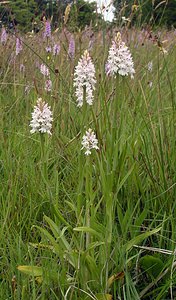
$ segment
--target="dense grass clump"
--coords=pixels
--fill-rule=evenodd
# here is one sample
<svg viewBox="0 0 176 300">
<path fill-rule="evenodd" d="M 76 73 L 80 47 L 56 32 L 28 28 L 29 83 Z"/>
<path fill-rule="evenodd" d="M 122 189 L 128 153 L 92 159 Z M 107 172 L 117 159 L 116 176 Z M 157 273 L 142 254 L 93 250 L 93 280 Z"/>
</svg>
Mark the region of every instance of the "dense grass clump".
<svg viewBox="0 0 176 300">
<path fill-rule="evenodd" d="M 175 89 L 176 83 L 175 60 L 175 31 L 150 33 L 133 29 L 121 31 L 122 38 L 132 53 L 135 71 L 134 78 L 119 75 L 107 76 L 105 70 L 109 49 L 118 29 L 111 32 L 98 32 L 93 35 L 90 29 L 71 36 L 65 29 L 45 38 L 41 34 L 20 36 L 21 49 L 16 49 L 16 35 L 8 35 L 8 39 L 0 45 L 1 84 L 0 88 L 1 106 L 1 147 L 0 172 L 1 180 L 0 245 L 0 299 L 40 299 L 44 300 L 65 299 L 71 300 L 84 299 L 164 300 L 176 298 L 175 252 L 176 246 L 176 216 L 175 212 L 176 186 L 175 124 L 176 120 L 176 102 Z M 75 67 L 86 49 L 89 53 L 95 69 L 96 80 L 92 107 L 84 101 L 83 106 L 78 108 L 73 83 Z M 52 135 L 45 133 L 30 133 L 31 115 L 38 98 L 42 98 L 50 107 L 53 114 Z M 97 149 L 91 149 L 91 154 L 86 156 L 82 141 L 83 136 L 90 127 L 98 140 Z M 53 46 L 58 44 L 58 53 L 53 54 Z M 49 68 L 41 73 L 41 64 Z M 72 46 L 68 46 L 72 38 Z"/>
</svg>

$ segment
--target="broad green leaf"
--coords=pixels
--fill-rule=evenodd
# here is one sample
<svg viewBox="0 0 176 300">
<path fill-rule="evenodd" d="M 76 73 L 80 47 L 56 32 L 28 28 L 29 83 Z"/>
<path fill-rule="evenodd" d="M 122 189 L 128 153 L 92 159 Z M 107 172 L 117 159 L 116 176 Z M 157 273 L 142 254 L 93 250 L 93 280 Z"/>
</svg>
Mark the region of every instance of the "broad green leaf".
<svg viewBox="0 0 176 300">
<path fill-rule="evenodd" d="M 77 227 L 73 229 L 74 231 L 85 232 L 90 233 L 94 235 L 99 237 L 100 239 L 101 237 L 100 233 L 99 233 L 93 229 L 89 227 Z"/>
<path fill-rule="evenodd" d="M 69 261 L 69 262 L 75 269 L 75 265 L 74 262 L 72 258 L 69 254 L 69 251 L 67 254 L 67 258 L 66 256 L 66 252 L 64 248 L 63 250 L 63 245 L 58 241 L 46 230 L 38 226 L 35 226 L 36 229 L 37 227 L 40 231 L 40 232 L 44 234 L 44 235 L 50 242 L 53 247 L 53 252 L 55 252 L 60 258 L 61 261 L 63 259 Z"/>
<path fill-rule="evenodd" d="M 53 247 L 53 252 L 54 252 L 60 256 L 63 256 L 63 252 L 61 248 L 60 246 L 59 248 L 59 246 L 55 239 L 47 230 L 42 228 L 39 226 L 35 226 L 35 228 L 39 229 L 42 234 L 43 232 L 43 234 L 50 242 Z"/>
<path fill-rule="evenodd" d="M 145 256 L 141 258 L 139 262 L 142 269 L 146 271 L 150 276 L 153 279 L 157 278 L 159 274 L 160 274 L 164 267 L 164 264 L 161 259 L 154 256 L 149 255 L 145 255 Z"/>
<path fill-rule="evenodd" d="M 71 202 L 66 200 L 65 202 L 71 209 L 71 210 L 76 212 L 76 206 L 72 203 Z"/>
<path fill-rule="evenodd" d="M 121 230 L 123 234 L 123 236 L 127 235 L 127 234 L 129 227 L 132 223 L 133 214 L 132 213 L 130 209 L 127 209 L 125 213 L 123 213 L 123 217 L 121 225 Z"/>
<path fill-rule="evenodd" d="M 24 274 L 32 276 L 36 277 L 40 277 L 44 274 L 43 273 L 42 267 L 22 265 L 18 266 L 17 269 L 23 273 L 26 273 Z"/>
<path fill-rule="evenodd" d="M 136 218 L 135 223 L 134 223 L 136 227 L 142 226 L 141 225 L 146 217 L 148 212 L 147 209 L 144 209 L 140 215 Z"/>
<path fill-rule="evenodd" d="M 54 210 L 56 215 L 61 222 L 67 226 L 68 226 L 68 229 L 70 227 L 71 229 L 71 226 L 64 218 L 60 212 L 56 205 L 54 205 Z"/>
<path fill-rule="evenodd" d="M 160 228 L 157 228 L 151 231 L 147 231 L 135 237 L 127 243 L 126 243 L 125 247 L 126 251 L 129 251 L 133 246 L 138 244 L 140 243 L 148 237 L 152 235 L 157 233 L 157 232 L 161 230 L 162 227 L 158 227 Z"/>
<path fill-rule="evenodd" d="M 64 231 L 66 231 L 68 227 L 63 227 L 65 228 L 61 231 L 59 228 L 49 217 L 45 216 L 44 217 L 44 218 L 49 225 L 53 233 L 53 234 L 57 240 L 61 240 L 62 241 L 62 245 L 64 249 L 65 248 L 64 250 L 71 251 L 71 249 L 70 245 L 67 241 L 64 235 Z"/>
<path fill-rule="evenodd" d="M 99 274 L 96 262 L 93 257 L 90 257 L 92 256 L 86 254 L 87 253 L 83 253 L 85 254 L 85 261 L 87 267 L 89 271 L 92 275 L 91 276 L 92 278 L 90 279 L 94 280 L 95 277 L 98 281 L 99 279 Z"/>
<path fill-rule="evenodd" d="M 104 242 L 92 242 L 94 243 L 90 243 L 87 248 L 85 252 L 85 253 L 88 252 L 93 249 L 97 247 L 101 246 L 105 244 Z"/>
<path fill-rule="evenodd" d="M 148 210 L 144 208 L 144 209 L 141 214 L 137 216 L 135 215 L 134 225 L 132 226 L 131 227 L 129 223 L 129 227 L 131 238 L 133 238 L 138 235 L 140 234 L 141 226 L 145 219 L 147 215 Z M 140 199 L 139 199 L 136 204 L 136 209 L 139 205 Z M 132 215 L 132 216 L 134 220 L 134 215 Z"/>
</svg>

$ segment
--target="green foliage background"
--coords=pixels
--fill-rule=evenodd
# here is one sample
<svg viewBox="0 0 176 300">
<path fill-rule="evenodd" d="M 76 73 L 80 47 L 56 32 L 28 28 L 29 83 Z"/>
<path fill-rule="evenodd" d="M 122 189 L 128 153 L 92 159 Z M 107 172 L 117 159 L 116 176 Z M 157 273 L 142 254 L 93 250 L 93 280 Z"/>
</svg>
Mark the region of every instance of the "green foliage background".
<svg viewBox="0 0 176 300">
<path fill-rule="evenodd" d="M 129 18 L 130 17 L 132 25 L 136 24 L 140 26 L 143 25 L 163 25 L 168 27 L 175 26 L 176 26 L 176 0 L 164 0 L 166 1 L 158 0 L 113 0 L 113 4 L 115 8 L 115 13 L 116 21 L 123 16 L 127 18 Z"/>
<path fill-rule="evenodd" d="M 70 27 L 74 30 L 79 28 L 81 29 L 88 25 L 92 24 L 93 26 L 104 23 L 101 15 L 97 13 L 96 1 L 92 3 L 90 3 L 84 0 L 51 0 L 53 1 L 45 0 L 10 0 L 8 4 L 0 5 L 0 16 L 2 21 L 5 25 L 9 25 L 9 23 L 18 24 L 18 29 L 25 31 L 33 30 L 34 24 L 40 29 L 41 24 L 40 20 L 45 16 L 53 19 L 53 25 L 56 27 L 61 26 L 65 9 L 68 4 L 71 4 L 71 9 L 69 21 Z M 130 19 L 132 25 L 158 25 L 163 25 L 169 27 L 176 26 L 176 0 L 163 1 L 159 0 L 114 0 L 113 4 L 115 8 L 115 17 L 113 25 L 119 25 L 122 15 Z"/>
<path fill-rule="evenodd" d="M 22 0 L 17 0 L 15 1 L 11 1 L 7 4 L 0 6 L 0 14 L 3 24 L 7 26 L 11 23 L 16 26 L 21 30 L 25 31 L 25 32 L 33 29 L 34 25 L 40 29 L 41 25 L 41 21 L 45 15 L 46 18 L 52 18 L 52 23 L 54 27 L 62 26 L 63 20 L 63 16 L 66 8 L 68 4 L 71 4 L 71 9 L 68 21 L 68 25 L 73 31 L 79 28 L 83 28 L 87 25 L 91 24 L 96 25 L 98 22 L 103 23 L 103 19 L 101 15 L 96 13 L 96 2 L 90 3 L 83 0 L 72 1 L 68 0 L 63 1 L 31 0 L 26 1 Z"/>
</svg>

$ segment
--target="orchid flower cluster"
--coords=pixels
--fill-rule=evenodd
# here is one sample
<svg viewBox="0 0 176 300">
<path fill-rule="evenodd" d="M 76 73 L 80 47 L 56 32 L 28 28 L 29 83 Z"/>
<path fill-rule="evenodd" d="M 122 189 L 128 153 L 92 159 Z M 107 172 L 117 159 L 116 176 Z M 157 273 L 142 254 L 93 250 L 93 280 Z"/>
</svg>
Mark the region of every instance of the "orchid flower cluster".
<svg viewBox="0 0 176 300">
<path fill-rule="evenodd" d="M 50 72 L 47 66 L 43 64 L 41 64 L 40 69 L 41 73 L 45 76 L 43 77 L 48 77 L 45 82 L 45 89 L 47 92 L 51 92 L 52 88 L 52 82 L 50 78 Z M 49 20 L 46 20 L 45 24 L 44 37 L 48 39 L 51 38 L 51 24 Z M 56 44 L 55 44 L 53 48 L 53 55 L 57 55 L 58 54 L 60 50 L 60 46 Z M 50 53 L 52 50 L 51 46 L 47 45 L 47 47 L 45 49 L 47 53 Z"/>
<path fill-rule="evenodd" d="M 89 128 L 86 132 L 87 133 L 83 136 L 82 141 L 82 146 L 81 150 L 83 149 L 87 150 L 85 151 L 85 155 L 87 155 L 87 156 L 91 154 L 91 150 L 94 149 L 98 150 L 99 149 L 98 145 L 98 141 L 95 134 L 93 130 Z"/>
<path fill-rule="evenodd" d="M 54 44 L 53 47 L 49 45 L 46 46 L 45 49 L 47 53 L 51 53 L 54 55 L 52 56 L 57 56 L 59 54 L 60 50 L 60 45 L 58 44 Z"/>
<path fill-rule="evenodd" d="M 29 126 L 33 128 L 29 131 L 32 133 L 38 132 L 41 133 L 48 133 L 49 135 L 53 134 L 51 133 L 52 123 L 53 119 L 51 110 L 47 103 L 46 103 L 41 99 L 43 98 L 38 98 L 38 100 L 33 112 L 32 113 L 32 119 Z"/>
<path fill-rule="evenodd" d="M 121 36 L 122 35 L 118 32 L 116 37 L 112 43 L 112 45 L 109 50 L 109 52 L 108 59 L 105 67 L 106 73 L 106 74 L 112 76 L 116 76 L 118 72 L 119 75 L 126 76 L 131 75 L 131 78 L 133 78 L 135 73 L 133 60 L 130 52 L 128 48 L 122 40 Z"/>
<path fill-rule="evenodd" d="M 22 48 L 22 43 L 21 39 L 17 37 L 16 40 L 16 56 L 22 51 L 23 47 Z"/>
<path fill-rule="evenodd" d="M 42 63 L 40 66 L 40 71 L 42 75 L 43 73 L 44 77 L 48 77 L 45 82 L 45 89 L 48 93 L 49 92 L 52 90 L 52 82 L 50 78 L 50 72 L 48 68 L 45 64 Z"/>
<path fill-rule="evenodd" d="M 59 54 L 60 50 L 60 45 L 58 44 L 54 44 L 53 49 L 53 55 L 56 56 Z"/>
<path fill-rule="evenodd" d="M 6 44 L 8 35 L 7 34 L 6 30 L 3 26 L 1 33 L 1 44 L 4 45 Z"/>
<path fill-rule="evenodd" d="M 75 92 L 77 99 L 77 106 L 82 108 L 84 100 L 88 103 L 86 104 L 92 105 L 93 101 L 93 92 L 95 89 L 96 78 L 95 77 L 95 68 L 90 56 L 87 50 L 86 50 L 79 61 L 78 64 L 75 69 L 74 78 L 74 87 L 76 87 L 76 92 Z"/>
<path fill-rule="evenodd" d="M 42 63 L 40 66 L 40 70 L 41 74 L 42 74 L 46 77 L 50 76 L 50 72 L 48 68 L 45 64 Z"/>
<path fill-rule="evenodd" d="M 51 24 L 49 20 L 46 20 L 45 24 L 44 37 L 45 38 L 50 38 L 51 36 Z"/>
<path fill-rule="evenodd" d="M 75 41 L 73 37 L 74 36 L 71 36 L 69 42 L 68 55 L 70 59 L 74 59 L 75 53 Z"/>
</svg>

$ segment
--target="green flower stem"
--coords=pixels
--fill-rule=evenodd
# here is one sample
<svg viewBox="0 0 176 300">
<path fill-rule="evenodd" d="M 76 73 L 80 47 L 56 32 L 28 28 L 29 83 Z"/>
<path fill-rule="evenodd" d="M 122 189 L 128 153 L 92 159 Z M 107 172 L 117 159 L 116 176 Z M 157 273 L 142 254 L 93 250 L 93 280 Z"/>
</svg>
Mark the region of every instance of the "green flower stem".
<svg viewBox="0 0 176 300">
<path fill-rule="evenodd" d="M 77 219 L 79 224 L 80 217 L 82 210 L 83 205 L 84 207 L 84 201 L 82 193 L 84 182 L 84 169 L 83 167 L 84 161 L 82 153 L 81 152 L 78 159 L 79 171 L 79 179 L 78 188 L 77 195 L 78 193 L 77 202 Z M 85 130 L 85 126 L 87 118 L 87 111 L 86 94 L 86 90 L 84 87 L 83 100 L 83 106 L 81 110 L 81 130 L 80 128 L 81 134 L 81 138 L 84 134 Z"/>
<path fill-rule="evenodd" d="M 90 217 L 91 219 L 90 212 L 90 208 L 92 204 L 92 171 L 90 157 L 88 156 L 86 157 L 85 172 L 85 181 L 86 179 L 85 186 L 86 204 L 86 210 L 85 214 L 86 220 L 86 227 L 90 227 Z M 90 234 L 88 233 L 86 233 L 86 249 L 87 249 L 90 243 Z"/>
<path fill-rule="evenodd" d="M 85 129 L 85 127 L 88 123 L 88 119 L 87 121 L 88 117 L 88 104 L 86 102 L 86 89 L 84 86 L 83 91 L 83 103 L 82 110 L 81 114 L 82 113 L 81 127 L 82 135 Z"/>
<path fill-rule="evenodd" d="M 45 135 L 41 133 L 40 135 L 40 139 L 41 143 L 40 142 L 41 148 L 41 174 L 43 179 L 45 183 L 46 184 L 47 184 L 48 174 L 47 170 L 48 166 L 48 157 L 47 150 L 46 139 Z"/>
</svg>

